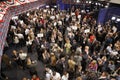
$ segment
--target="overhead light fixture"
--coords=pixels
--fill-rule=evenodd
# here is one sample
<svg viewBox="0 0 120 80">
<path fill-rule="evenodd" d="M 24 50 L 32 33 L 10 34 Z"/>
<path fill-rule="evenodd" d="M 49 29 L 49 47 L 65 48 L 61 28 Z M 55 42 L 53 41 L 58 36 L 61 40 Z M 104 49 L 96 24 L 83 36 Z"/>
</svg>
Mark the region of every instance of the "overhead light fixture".
<svg viewBox="0 0 120 80">
<path fill-rule="evenodd" d="M 98 3 L 95 3 L 95 5 L 98 5 Z"/>
<path fill-rule="evenodd" d="M 76 0 L 77 3 L 81 2 L 79 1 L 81 0 Z"/>
<path fill-rule="evenodd" d="M 89 1 L 90 5 L 92 2 L 93 1 Z"/>
<path fill-rule="evenodd" d="M 110 6 L 106 5 L 105 8 L 108 8 Z"/>
<path fill-rule="evenodd" d="M 55 6 L 54 4 L 54 8 L 57 8 L 56 4 Z"/>
<path fill-rule="evenodd" d="M 89 1 L 86 1 L 86 3 L 89 3 Z"/>
<path fill-rule="evenodd" d="M 111 19 L 111 20 L 115 20 L 117 18 L 113 16 Z"/>
<path fill-rule="evenodd" d="M 115 21 L 120 22 L 120 18 L 116 18 L 118 19 Z"/>
</svg>

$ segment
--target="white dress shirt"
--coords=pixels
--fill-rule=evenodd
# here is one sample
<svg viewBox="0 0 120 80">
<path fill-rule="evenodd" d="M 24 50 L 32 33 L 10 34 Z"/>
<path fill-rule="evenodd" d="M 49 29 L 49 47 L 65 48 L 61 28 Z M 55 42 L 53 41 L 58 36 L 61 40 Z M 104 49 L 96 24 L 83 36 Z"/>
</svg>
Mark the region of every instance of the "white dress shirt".
<svg viewBox="0 0 120 80">
<path fill-rule="evenodd" d="M 61 80 L 61 78 L 60 73 L 56 72 L 56 73 L 53 77 L 52 75 L 52 80 Z"/>
<path fill-rule="evenodd" d="M 47 72 L 46 75 L 45 80 L 50 80 L 51 78 L 51 74 Z"/>
<path fill-rule="evenodd" d="M 68 72 L 66 75 L 63 75 L 61 80 L 68 80 L 69 76 Z"/>
</svg>

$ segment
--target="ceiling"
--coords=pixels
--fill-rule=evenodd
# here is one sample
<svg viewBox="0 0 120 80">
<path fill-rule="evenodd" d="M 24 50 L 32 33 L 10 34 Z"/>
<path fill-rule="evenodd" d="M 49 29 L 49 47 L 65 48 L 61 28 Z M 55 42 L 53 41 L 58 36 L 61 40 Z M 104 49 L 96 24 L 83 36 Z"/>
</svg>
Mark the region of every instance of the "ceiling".
<svg viewBox="0 0 120 80">
<path fill-rule="evenodd" d="M 120 4 L 120 0 L 98 0 L 101 1 L 108 1 L 112 3 Z"/>
</svg>

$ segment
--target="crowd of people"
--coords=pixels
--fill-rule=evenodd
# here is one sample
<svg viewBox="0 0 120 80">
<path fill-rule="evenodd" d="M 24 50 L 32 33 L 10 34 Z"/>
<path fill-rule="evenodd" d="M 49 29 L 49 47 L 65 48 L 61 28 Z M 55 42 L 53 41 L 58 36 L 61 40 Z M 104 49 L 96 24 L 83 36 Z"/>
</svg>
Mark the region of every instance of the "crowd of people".
<svg viewBox="0 0 120 80">
<path fill-rule="evenodd" d="M 27 52 L 20 50 L 17 52 L 15 48 L 12 53 L 13 57 L 12 57 L 14 62 L 15 62 L 24 69 L 28 68 L 31 69 L 32 64 L 37 62 L 36 61 L 32 61 L 30 57 L 26 54 L 32 53 L 33 55 L 36 51 L 37 52 L 38 58 L 38 60 L 42 61 L 45 66 L 44 80 L 97 80 L 120 80 L 120 32 L 118 31 L 116 26 L 111 24 L 111 21 L 106 22 L 105 26 L 100 24 L 99 22 L 97 25 L 97 19 L 98 18 L 94 17 L 94 12 L 90 13 L 88 13 L 77 8 L 73 7 L 69 10 L 70 11 L 66 10 L 60 11 L 59 9 L 55 8 L 42 8 L 34 10 L 21 14 L 17 16 L 13 17 L 10 23 L 10 28 L 8 32 L 7 41 L 8 46 L 14 45 L 16 48 L 20 47 L 27 46 Z M 32 80 L 40 80 L 40 78 L 37 78 L 37 73 L 33 73 L 35 74 L 32 74 L 33 78 Z M 23 80 L 27 80 L 25 77 Z"/>
</svg>

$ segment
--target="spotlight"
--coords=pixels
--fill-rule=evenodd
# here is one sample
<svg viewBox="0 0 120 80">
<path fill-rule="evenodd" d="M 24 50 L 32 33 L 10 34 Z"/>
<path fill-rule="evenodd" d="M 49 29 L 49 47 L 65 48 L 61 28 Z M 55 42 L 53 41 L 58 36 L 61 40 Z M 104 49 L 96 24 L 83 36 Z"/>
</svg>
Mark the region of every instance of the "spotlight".
<svg viewBox="0 0 120 80">
<path fill-rule="evenodd" d="M 90 4 L 93 2 L 89 1 Z"/>
<path fill-rule="evenodd" d="M 75 1 L 78 3 L 81 1 L 79 0 Z"/>
<path fill-rule="evenodd" d="M 118 19 L 115 21 L 120 22 L 120 18 L 116 18 Z"/>
<path fill-rule="evenodd" d="M 113 16 L 111 19 L 111 20 L 115 20 L 117 18 Z"/>
<path fill-rule="evenodd" d="M 110 6 L 106 5 L 105 8 L 108 8 Z"/>
<path fill-rule="evenodd" d="M 55 8 L 57 8 L 56 4 L 54 7 Z"/>
<path fill-rule="evenodd" d="M 89 1 L 86 1 L 86 3 L 89 3 Z"/>
<path fill-rule="evenodd" d="M 98 5 L 98 3 L 95 3 L 95 5 Z"/>
</svg>

